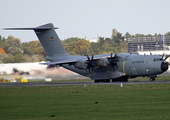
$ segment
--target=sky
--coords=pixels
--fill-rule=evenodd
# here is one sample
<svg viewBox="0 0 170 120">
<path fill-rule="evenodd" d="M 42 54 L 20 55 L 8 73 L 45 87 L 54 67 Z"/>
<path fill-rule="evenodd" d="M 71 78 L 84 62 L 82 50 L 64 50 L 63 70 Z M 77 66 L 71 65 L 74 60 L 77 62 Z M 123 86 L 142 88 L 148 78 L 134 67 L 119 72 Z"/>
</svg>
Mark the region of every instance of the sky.
<svg viewBox="0 0 170 120">
<path fill-rule="evenodd" d="M 101 34 L 104 38 L 111 37 L 112 31 L 113 28 L 118 29 L 116 30 L 124 35 L 127 31 L 131 34 L 150 34 L 154 35 L 155 33 L 162 34 L 170 31 L 170 0 L 0 0 L 0 35 L 6 38 L 10 35 L 12 35 L 16 38 L 20 38 L 21 42 L 27 42 L 31 41 L 38 40 L 37 36 L 35 35 L 33 31 L 22 31 L 2 30 L 2 28 L 15 27 L 36 27 L 45 24 L 49 23 L 53 23 L 55 27 L 60 27 L 56 31 L 60 39 L 63 40 L 72 37 L 84 38 L 88 39 L 93 38 L 97 38 L 97 34 Z"/>
</svg>

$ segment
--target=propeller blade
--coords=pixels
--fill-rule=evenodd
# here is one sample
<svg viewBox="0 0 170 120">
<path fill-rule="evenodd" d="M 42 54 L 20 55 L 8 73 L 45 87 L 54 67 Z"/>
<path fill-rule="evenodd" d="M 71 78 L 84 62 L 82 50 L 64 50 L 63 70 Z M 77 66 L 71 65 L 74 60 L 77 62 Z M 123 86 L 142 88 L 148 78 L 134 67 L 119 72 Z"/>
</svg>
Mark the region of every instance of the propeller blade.
<svg viewBox="0 0 170 120">
<path fill-rule="evenodd" d="M 94 57 L 92 53 L 91 60 L 90 57 L 87 55 L 88 60 L 86 61 L 87 67 L 84 69 L 87 70 L 88 69 L 90 75 L 92 70 L 93 73 L 93 71 L 96 66 L 95 62 L 93 60 Z M 90 71 L 90 69 L 91 69 L 91 70 Z"/>
<path fill-rule="evenodd" d="M 87 56 L 89 62 L 90 60 L 90 59 L 88 55 Z"/>
<path fill-rule="evenodd" d="M 114 73 L 115 71 L 115 65 L 118 69 L 119 68 L 117 64 L 117 62 L 120 60 L 116 60 L 117 52 L 113 57 L 112 54 L 111 52 L 111 57 L 109 58 L 107 58 L 110 63 L 109 68 L 110 66 L 109 72 L 112 68 Z"/>
<path fill-rule="evenodd" d="M 86 71 L 88 66 L 85 68 L 85 72 Z"/>
<path fill-rule="evenodd" d="M 117 69 L 118 67 L 118 65 L 116 64 Z"/>
<path fill-rule="evenodd" d="M 117 52 L 114 56 L 115 58 L 117 56 Z"/>
<path fill-rule="evenodd" d="M 115 72 L 115 68 L 116 67 L 112 66 L 113 70 L 113 72 Z"/>
<path fill-rule="evenodd" d="M 163 60 L 164 54 L 163 52 L 162 58 Z"/>
<path fill-rule="evenodd" d="M 90 71 L 90 66 L 89 69 L 89 74 L 91 74 Z"/>
<path fill-rule="evenodd" d="M 164 60 L 165 61 L 168 57 L 167 55 Z"/>
</svg>

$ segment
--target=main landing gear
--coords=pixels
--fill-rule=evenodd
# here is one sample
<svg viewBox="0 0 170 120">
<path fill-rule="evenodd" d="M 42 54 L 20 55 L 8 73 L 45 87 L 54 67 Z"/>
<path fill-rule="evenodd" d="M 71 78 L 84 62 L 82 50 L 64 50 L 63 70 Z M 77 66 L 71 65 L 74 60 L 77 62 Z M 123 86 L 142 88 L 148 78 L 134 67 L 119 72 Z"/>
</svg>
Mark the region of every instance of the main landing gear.
<svg viewBox="0 0 170 120">
<path fill-rule="evenodd" d="M 155 81 L 155 78 L 159 76 L 157 75 L 152 76 L 150 77 L 150 81 Z"/>
<path fill-rule="evenodd" d="M 126 77 L 121 77 L 123 78 L 112 79 L 112 82 L 128 82 L 128 78 Z"/>
<path fill-rule="evenodd" d="M 104 79 L 100 80 L 94 80 L 95 83 L 104 82 L 110 82 L 110 79 Z"/>
<path fill-rule="evenodd" d="M 126 77 L 121 77 L 123 78 L 111 79 L 113 83 L 114 82 L 128 82 L 128 78 Z M 110 79 L 104 79 L 100 80 L 94 80 L 95 83 L 104 82 L 110 82 Z"/>
</svg>

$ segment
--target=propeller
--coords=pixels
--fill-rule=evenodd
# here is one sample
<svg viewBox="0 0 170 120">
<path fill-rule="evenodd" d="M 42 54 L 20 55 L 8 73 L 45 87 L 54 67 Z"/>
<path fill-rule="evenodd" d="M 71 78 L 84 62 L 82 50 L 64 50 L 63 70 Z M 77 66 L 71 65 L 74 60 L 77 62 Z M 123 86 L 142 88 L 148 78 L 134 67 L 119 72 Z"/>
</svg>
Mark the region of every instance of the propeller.
<svg viewBox="0 0 170 120">
<path fill-rule="evenodd" d="M 165 53 L 163 53 L 162 58 L 162 60 L 165 55 Z M 167 55 L 164 60 L 165 61 L 168 57 Z"/>
<path fill-rule="evenodd" d="M 115 71 L 115 67 L 114 67 L 115 65 L 118 69 L 119 68 L 117 64 L 118 61 L 120 61 L 116 59 L 117 55 L 116 53 L 113 57 L 111 52 L 111 57 L 109 58 L 107 58 L 110 63 L 110 68 L 114 69 L 113 70 L 114 73 Z"/>
<path fill-rule="evenodd" d="M 87 64 L 87 68 L 86 66 L 85 71 L 88 69 L 90 75 L 91 73 L 90 69 L 91 69 L 93 73 L 93 70 L 96 65 L 93 59 L 93 53 L 92 56 L 91 61 L 88 55 L 87 56 L 88 59 L 86 63 Z"/>
<path fill-rule="evenodd" d="M 164 60 L 165 61 L 168 57 L 167 55 Z"/>
<path fill-rule="evenodd" d="M 163 58 L 165 53 L 162 54 L 162 60 Z"/>
</svg>

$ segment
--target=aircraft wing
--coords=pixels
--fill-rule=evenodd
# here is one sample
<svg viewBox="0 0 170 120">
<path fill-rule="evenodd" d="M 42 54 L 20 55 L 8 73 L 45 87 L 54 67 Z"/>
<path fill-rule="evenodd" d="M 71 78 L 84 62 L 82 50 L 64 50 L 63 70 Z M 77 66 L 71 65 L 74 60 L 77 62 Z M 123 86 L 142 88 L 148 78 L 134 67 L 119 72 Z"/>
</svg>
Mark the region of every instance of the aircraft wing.
<svg viewBox="0 0 170 120">
<path fill-rule="evenodd" d="M 54 65 L 62 64 L 66 64 L 78 62 L 76 61 L 80 59 L 77 59 L 73 58 L 73 59 L 59 60 L 51 62 L 41 63 L 38 64 L 49 65 L 53 65 L 56 64 Z M 100 55 L 94 56 L 93 60 L 94 58 L 94 60 L 98 60 L 100 58 L 109 58 L 112 56 L 110 54 L 106 54 L 104 55 Z M 88 60 L 86 57 L 85 59 L 81 59 L 87 61 Z M 91 60 L 92 58 L 92 56 L 90 56 Z M 115 55 L 115 54 L 114 53 L 114 55 Z"/>
<path fill-rule="evenodd" d="M 62 60 L 50 62 L 42 63 L 38 63 L 40 64 L 47 65 L 51 65 L 56 64 L 54 65 L 63 64 L 67 64 L 77 62 L 77 60 L 71 59 L 70 60 L 68 59 L 66 60 Z"/>
</svg>

